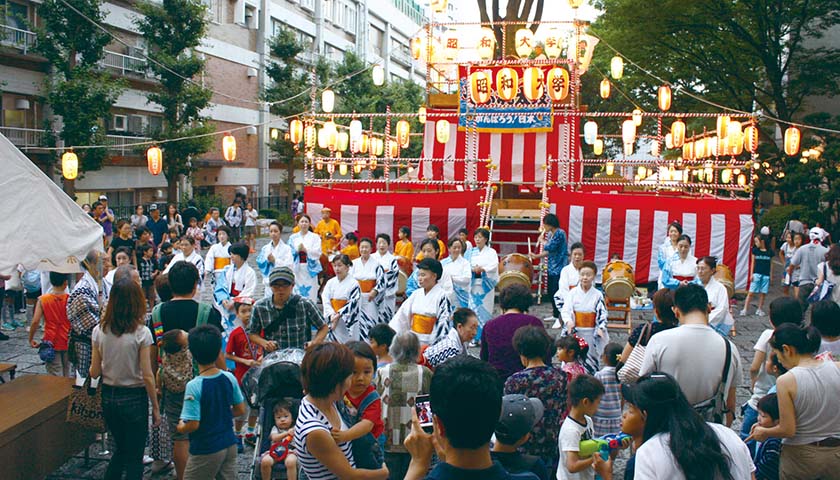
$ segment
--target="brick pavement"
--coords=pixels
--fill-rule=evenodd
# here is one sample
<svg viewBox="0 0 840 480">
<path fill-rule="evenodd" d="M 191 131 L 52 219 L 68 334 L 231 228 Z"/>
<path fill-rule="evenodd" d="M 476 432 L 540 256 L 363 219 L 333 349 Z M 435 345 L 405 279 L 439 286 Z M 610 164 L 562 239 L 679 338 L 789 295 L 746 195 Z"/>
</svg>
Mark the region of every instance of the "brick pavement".
<svg viewBox="0 0 840 480">
<path fill-rule="evenodd" d="M 743 304 L 743 295 L 738 295 L 738 306 L 733 306 L 738 334 L 734 339 L 742 358 L 742 380 L 737 390 L 738 396 L 738 405 L 744 404 L 750 396 L 749 383 L 749 368 L 753 355 L 753 345 L 762 331 L 770 326 L 768 317 L 759 317 L 752 315 L 744 317 L 736 316 Z M 27 343 L 29 326 L 8 333 L 11 337 L 10 341 L 0 342 L 0 361 L 18 364 L 17 375 L 38 374 L 46 374 L 44 365 L 40 360 L 35 349 L 30 348 Z M 50 475 L 47 479 L 76 479 L 91 480 L 103 478 L 109 455 L 101 455 L 101 446 L 97 444 L 90 448 L 90 456 L 86 459 L 83 451 L 65 464 L 62 468 Z M 239 479 L 250 479 L 250 467 L 254 450 L 247 446 L 245 452 L 238 457 Z M 779 279 L 780 265 L 776 261 L 775 274 L 765 308 L 765 312 L 770 301 L 780 295 Z M 545 317 L 551 314 L 551 308 L 546 302 L 533 308 L 531 313 L 539 317 Z M 622 344 L 626 342 L 627 334 L 623 329 L 611 330 L 611 340 Z M 615 478 L 622 478 L 626 453 L 617 459 L 615 467 Z M 148 467 L 144 478 L 149 479 L 175 477 L 169 474 L 152 476 Z M 634 324 L 645 320 L 650 314 L 644 312 L 641 316 L 634 314 Z M 205 287 L 203 300 L 211 302 L 211 289 Z M 26 324 L 30 321 L 32 313 L 31 305 L 26 313 Z M 259 282 L 257 288 L 258 298 L 262 295 L 263 283 Z M 262 238 L 257 240 L 258 248 L 266 243 L 267 239 Z M 255 254 L 247 261 L 255 268 Z M 736 430 L 740 428 L 740 419 L 733 426 Z M 18 319 L 22 318 L 23 314 L 18 314 Z"/>
</svg>

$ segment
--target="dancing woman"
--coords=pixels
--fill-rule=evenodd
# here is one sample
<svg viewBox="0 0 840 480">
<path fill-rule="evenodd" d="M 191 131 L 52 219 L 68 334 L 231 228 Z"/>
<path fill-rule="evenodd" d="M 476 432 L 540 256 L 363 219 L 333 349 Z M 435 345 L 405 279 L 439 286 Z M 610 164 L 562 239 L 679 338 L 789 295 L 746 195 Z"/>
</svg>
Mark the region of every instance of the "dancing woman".
<svg viewBox="0 0 840 480">
<path fill-rule="evenodd" d="M 465 249 L 465 243 L 459 238 L 454 237 L 450 240 L 448 245 L 450 255 L 441 262 L 444 273 L 444 287 L 451 302 L 455 308 L 464 308 L 469 306 L 469 296 L 470 284 L 472 277 L 470 262 L 461 254 Z"/>
<path fill-rule="evenodd" d="M 360 340 L 367 341 L 369 329 L 378 321 L 378 307 L 385 295 L 386 283 L 384 270 L 377 259 L 372 258 L 373 243 L 370 238 L 364 237 L 359 242 L 360 257 L 352 261 L 352 275 L 358 283 L 361 291 L 359 322 L 359 332 Z"/>
<path fill-rule="evenodd" d="M 359 319 L 361 292 L 357 280 L 348 274 L 353 263 L 346 254 L 338 254 L 333 261 L 333 266 L 336 276 L 328 280 L 321 294 L 324 312 L 324 317 L 329 326 L 328 340 L 340 343 L 344 343 L 360 339 L 359 332 Z"/>
<path fill-rule="evenodd" d="M 499 276 L 498 270 L 499 260 L 497 252 L 488 245 L 490 234 L 489 230 L 479 227 L 474 234 L 475 247 L 471 250 L 468 256 L 472 272 L 472 279 L 468 306 L 476 313 L 480 324 L 476 338 L 476 342 L 480 337 L 484 324 L 493 317 L 493 309 L 495 297 L 495 288 L 498 282 Z"/>
<path fill-rule="evenodd" d="M 299 231 L 290 236 L 288 243 L 292 250 L 294 262 L 294 269 L 295 276 L 294 293 L 311 300 L 317 303 L 318 289 L 318 275 L 322 270 L 320 261 L 321 251 L 321 237 L 311 231 L 311 218 L 306 214 L 301 214 L 298 219 L 298 225 Z"/>
<path fill-rule="evenodd" d="M 400 271 L 398 262 L 396 257 L 389 251 L 391 240 L 388 234 L 381 233 L 376 236 L 376 245 L 377 251 L 371 256 L 378 260 L 383 269 L 385 277 L 385 282 L 382 300 L 378 307 L 378 316 L 377 323 L 386 323 L 390 322 L 396 310 L 396 295 Z"/>
<path fill-rule="evenodd" d="M 677 252 L 677 245 L 679 237 L 682 235 L 683 231 L 681 224 L 677 221 L 669 223 L 667 231 L 668 235 L 659 248 L 658 253 L 657 261 L 660 272 L 658 283 L 658 289 L 666 288 L 663 284 L 663 270 Z"/>
<path fill-rule="evenodd" d="M 451 305 L 439 281 L 442 277 L 443 271 L 441 263 L 430 257 L 426 257 L 417 264 L 417 280 L 419 286 L 401 306 L 390 323 L 390 325 L 398 334 L 407 331 L 411 331 L 415 333 L 423 345 L 431 345 L 441 338 L 446 336 L 451 328 L 451 319 L 452 310 Z"/>
<path fill-rule="evenodd" d="M 680 286 L 695 282 L 696 278 L 696 267 L 697 259 L 691 253 L 691 238 L 687 235 L 682 235 L 678 238 L 677 247 L 677 252 L 665 265 L 661 273 L 660 282 L 663 287 L 675 290 Z"/>
</svg>

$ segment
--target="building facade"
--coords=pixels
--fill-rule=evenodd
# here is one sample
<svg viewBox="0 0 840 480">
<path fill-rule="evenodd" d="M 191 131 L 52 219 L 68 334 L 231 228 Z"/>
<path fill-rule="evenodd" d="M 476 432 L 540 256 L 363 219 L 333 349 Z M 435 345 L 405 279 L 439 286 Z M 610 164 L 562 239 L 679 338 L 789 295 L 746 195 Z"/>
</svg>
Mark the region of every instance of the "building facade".
<svg viewBox="0 0 840 480">
<path fill-rule="evenodd" d="M 197 169 L 189 180 L 181 180 L 178 191 L 193 195 L 210 194 L 230 199 L 236 190 L 244 190 L 249 198 L 286 197 L 284 165 L 270 158 L 267 142 L 269 126 L 260 99 L 268 53 L 264 43 L 281 28 L 292 29 L 307 49 L 300 58 L 305 65 L 320 55 L 339 63 L 346 51 L 354 51 L 367 62 L 384 65 L 388 80 L 424 82 L 426 68 L 412 60 L 409 48 L 411 37 L 417 34 L 425 22 L 424 9 L 412 0 L 205 0 L 210 23 L 207 35 L 198 51 L 206 59 L 206 71 L 198 80 L 215 91 L 206 114 L 221 132 L 230 129 L 237 142 L 237 159 L 233 162 L 223 161 L 220 135 L 209 152 L 192 162 Z M 129 145 L 147 140 L 151 132 L 162 127 L 161 106 L 148 102 L 146 95 L 158 82 L 147 68 L 147 48 L 134 22 L 139 15 L 133 0 L 104 1 L 105 26 L 117 39 L 107 46 L 100 68 L 126 81 L 128 87 L 113 105 L 110 116 L 102 121 L 107 133 L 109 157 L 101 171 L 86 172 L 76 183 L 78 203 L 91 203 L 102 193 L 108 194 L 111 205 L 126 206 L 166 201 L 166 178 L 148 174 L 144 148 Z M 0 131 L 60 183 L 60 177 L 48 167 L 59 155 L 45 148 L 54 121 L 44 100 L 43 85 L 50 65 L 34 51 L 36 36 L 32 29 L 40 25 L 39 0 L 0 0 Z M 295 184 L 302 184 L 302 172 L 296 172 Z"/>
</svg>

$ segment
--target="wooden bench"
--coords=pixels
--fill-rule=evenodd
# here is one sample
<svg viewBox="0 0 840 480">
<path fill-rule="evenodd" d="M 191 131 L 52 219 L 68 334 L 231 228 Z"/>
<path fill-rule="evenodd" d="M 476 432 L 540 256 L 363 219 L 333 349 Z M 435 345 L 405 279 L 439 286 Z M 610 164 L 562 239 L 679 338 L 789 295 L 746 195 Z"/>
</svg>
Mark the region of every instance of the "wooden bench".
<svg viewBox="0 0 840 480">
<path fill-rule="evenodd" d="M 16 370 L 17 366 L 16 364 L 6 363 L 0 363 L 0 383 L 6 383 L 1 374 L 8 372 L 10 381 L 15 379 Z"/>
<path fill-rule="evenodd" d="M 95 434 L 78 426 L 65 421 L 67 406 L 74 379 L 44 375 L 25 375 L 0 386 L 0 422 L 0 458 L 4 459 L 2 477 L 6 480 L 40 479 L 45 477 L 60 467 L 76 454 L 95 441 Z"/>
</svg>

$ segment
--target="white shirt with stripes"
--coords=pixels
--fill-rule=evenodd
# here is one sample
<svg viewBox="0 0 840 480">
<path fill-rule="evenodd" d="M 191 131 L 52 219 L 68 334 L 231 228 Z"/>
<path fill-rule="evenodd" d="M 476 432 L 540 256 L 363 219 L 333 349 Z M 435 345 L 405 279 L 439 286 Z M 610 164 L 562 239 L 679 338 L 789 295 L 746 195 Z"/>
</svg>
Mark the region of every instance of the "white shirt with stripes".
<svg viewBox="0 0 840 480">
<path fill-rule="evenodd" d="M 301 467 L 310 480 L 326 480 L 339 479 L 332 473 L 308 450 L 306 441 L 309 434 L 314 431 L 323 430 L 329 434 L 331 430 L 330 419 L 305 397 L 301 401 L 298 416 L 296 421 L 293 445 Z M 351 442 L 338 443 L 338 446 L 351 465 L 355 467 L 351 446 Z M 348 426 L 341 420 L 340 430 L 347 430 Z"/>
</svg>

